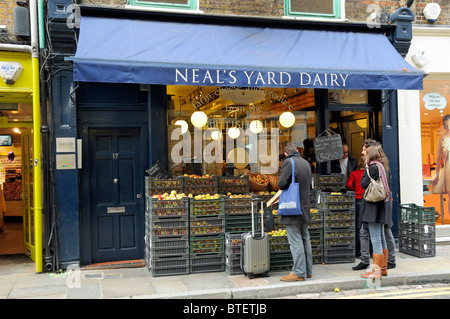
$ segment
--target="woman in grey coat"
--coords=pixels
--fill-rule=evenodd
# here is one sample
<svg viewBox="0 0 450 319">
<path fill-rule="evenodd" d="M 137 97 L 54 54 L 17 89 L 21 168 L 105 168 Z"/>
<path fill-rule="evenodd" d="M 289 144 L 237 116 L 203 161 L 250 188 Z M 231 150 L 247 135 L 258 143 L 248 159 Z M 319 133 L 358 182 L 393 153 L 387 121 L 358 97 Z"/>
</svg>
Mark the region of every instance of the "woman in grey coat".
<svg viewBox="0 0 450 319">
<path fill-rule="evenodd" d="M 311 169 L 310 165 L 297 151 L 296 145 L 292 142 L 288 142 L 284 149 L 286 157 L 283 162 L 280 171 L 278 184 L 279 190 L 287 189 L 292 180 L 292 168 L 290 158 L 293 158 L 295 169 L 295 180 L 299 185 L 299 192 L 302 215 L 292 216 L 281 216 L 280 222 L 286 225 L 286 229 L 291 252 L 293 259 L 293 264 L 292 271 L 289 275 L 279 278 L 283 281 L 301 281 L 312 276 L 312 251 L 308 227 L 310 220 L 310 202 L 309 193 L 311 181 Z"/>
<path fill-rule="evenodd" d="M 378 202 L 368 202 L 363 198 L 360 213 L 361 221 L 368 223 L 369 231 L 373 249 L 373 259 L 374 267 L 371 271 L 361 275 L 364 278 L 379 279 L 383 276 L 387 276 L 387 266 L 388 252 L 384 230 L 384 226 L 390 224 L 392 220 L 392 210 L 386 205 L 390 204 L 390 195 L 388 179 L 386 172 L 388 165 L 387 160 L 383 155 L 384 153 L 380 144 L 367 148 L 366 155 L 367 168 L 371 177 L 369 177 L 366 170 L 361 179 L 361 187 L 366 190 L 370 183 L 370 178 L 377 180 L 381 178 L 387 194 L 387 198 Z"/>
</svg>

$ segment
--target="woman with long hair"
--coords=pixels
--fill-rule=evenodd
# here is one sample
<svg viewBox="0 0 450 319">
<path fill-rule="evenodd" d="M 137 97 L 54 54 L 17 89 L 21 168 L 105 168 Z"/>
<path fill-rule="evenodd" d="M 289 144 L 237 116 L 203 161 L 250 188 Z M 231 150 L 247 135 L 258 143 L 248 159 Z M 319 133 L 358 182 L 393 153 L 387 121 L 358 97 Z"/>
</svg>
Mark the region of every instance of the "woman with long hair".
<svg viewBox="0 0 450 319">
<path fill-rule="evenodd" d="M 390 193 L 387 172 L 389 165 L 381 145 L 376 145 L 366 148 L 366 168 L 361 179 L 361 187 L 366 190 L 370 183 L 370 178 L 377 180 L 380 178 L 386 190 L 386 199 L 376 202 L 367 202 L 363 197 L 360 214 L 362 222 L 367 222 L 369 230 L 371 243 L 373 248 L 373 269 L 367 273 L 360 275 L 364 278 L 377 279 L 381 279 L 381 276 L 387 276 L 387 268 L 388 252 L 384 229 L 385 225 L 389 224 L 392 218 L 392 211 L 387 208 L 386 202 L 390 200 Z"/>
</svg>

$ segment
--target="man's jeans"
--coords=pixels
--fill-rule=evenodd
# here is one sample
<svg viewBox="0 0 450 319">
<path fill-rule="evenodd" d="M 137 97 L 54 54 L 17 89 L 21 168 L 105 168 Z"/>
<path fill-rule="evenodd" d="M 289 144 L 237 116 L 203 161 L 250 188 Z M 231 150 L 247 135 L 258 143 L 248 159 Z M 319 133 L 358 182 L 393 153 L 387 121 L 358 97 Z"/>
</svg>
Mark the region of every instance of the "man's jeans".
<svg viewBox="0 0 450 319">
<path fill-rule="evenodd" d="M 307 275 L 312 275 L 312 269 L 313 265 L 312 252 L 310 237 L 307 224 L 286 224 L 286 229 L 291 252 L 293 259 L 293 263 L 292 272 L 299 277 L 307 277 Z"/>
</svg>

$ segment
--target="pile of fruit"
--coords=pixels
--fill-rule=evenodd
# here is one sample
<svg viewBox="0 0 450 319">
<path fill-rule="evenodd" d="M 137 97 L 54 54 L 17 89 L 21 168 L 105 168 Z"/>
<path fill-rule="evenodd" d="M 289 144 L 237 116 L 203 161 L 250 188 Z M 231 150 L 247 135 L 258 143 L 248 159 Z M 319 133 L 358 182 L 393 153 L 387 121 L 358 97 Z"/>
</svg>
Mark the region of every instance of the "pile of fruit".
<svg viewBox="0 0 450 319">
<path fill-rule="evenodd" d="M 269 235 L 274 237 L 283 236 L 287 236 L 287 234 L 286 229 L 276 229 L 278 230 L 274 230 L 267 233 Z"/>
<path fill-rule="evenodd" d="M 178 200 L 188 196 L 187 195 L 183 193 L 177 193 L 177 191 L 172 189 L 170 193 L 166 193 L 168 192 L 162 194 L 152 195 L 152 198 L 160 200 Z"/>
</svg>

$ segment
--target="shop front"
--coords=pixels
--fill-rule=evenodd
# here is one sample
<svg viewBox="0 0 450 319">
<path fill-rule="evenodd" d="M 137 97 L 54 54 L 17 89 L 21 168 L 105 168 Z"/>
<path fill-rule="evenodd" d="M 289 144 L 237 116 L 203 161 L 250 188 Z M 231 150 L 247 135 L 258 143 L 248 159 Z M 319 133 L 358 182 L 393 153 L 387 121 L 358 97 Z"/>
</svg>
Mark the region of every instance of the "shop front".
<svg viewBox="0 0 450 319">
<path fill-rule="evenodd" d="M 148 228 L 156 226 L 155 221 L 144 217 L 150 188 L 155 187 L 146 176 L 161 176 L 165 179 L 181 181 L 182 188 L 168 190 L 193 196 L 220 193 L 224 197 L 239 194 L 276 191 L 276 185 L 269 181 L 277 177 L 285 142 L 295 142 L 317 176 L 331 175 L 331 161 L 315 161 L 310 146 L 318 136 L 339 134 L 353 156 L 359 158 L 363 139 L 372 138 L 382 141 L 387 152 L 395 154 L 396 143 L 390 144 L 395 128 L 396 105 L 394 95 L 397 89 L 416 90 L 422 87 L 422 73 L 409 65 L 394 48 L 386 35 L 395 32 L 395 26 L 384 26 L 382 30 L 370 30 L 364 25 L 349 26 L 281 21 L 152 13 L 138 19 L 114 10 L 100 13 L 93 8 L 82 11 L 80 34 L 76 53 L 73 59 L 73 80 L 75 84 L 77 133 L 69 138 L 78 146 L 57 154 L 80 171 L 79 176 L 59 166 L 61 179 L 78 186 L 80 214 L 66 210 L 58 215 L 62 221 L 69 215 L 80 235 L 71 236 L 71 244 L 79 242 L 79 257 L 75 249 L 62 258 L 62 264 L 78 261 L 82 264 L 143 258 L 148 249 Z M 395 158 L 392 162 L 394 183 L 398 183 L 398 168 Z M 231 183 L 229 191 L 219 190 L 221 180 Z M 68 247 L 68 239 L 60 236 L 61 246 Z M 239 182 L 246 180 L 248 188 L 239 189 Z M 257 177 L 264 179 L 259 190 Z M 221 232 L 215 226 L 208 229 Z"/>
<path fill-rule="evenodd" d="M 12 45 L 0 51 L 0 120 L 0 163 L 1 201 L 0 226 L 4 228 L 0 233 L 0 254 L 4 255 L 15 254 L 25 254 L 36 262 L 36 272 L 42 271 L 42 232 L 43 234 L 40 200 L 35 198 L 41 196 L 40 189 L 41 185 L 37 186 L 35 181 L 41 181 L 37 176 L 41 172 L 35 170 L 36 156 L 40 159 L 40 155 L 35 152 L 35 137 L 39 140 L 40 136 L 35 136 L 33 123 L 35 110 L 33 106 L 37 103 L 37 109 L 39 114 L 38 76 L 35 69 L 37 61 L 33 61 L 31 53 L 25 46 L 16 46 Z"/>
</svg>

